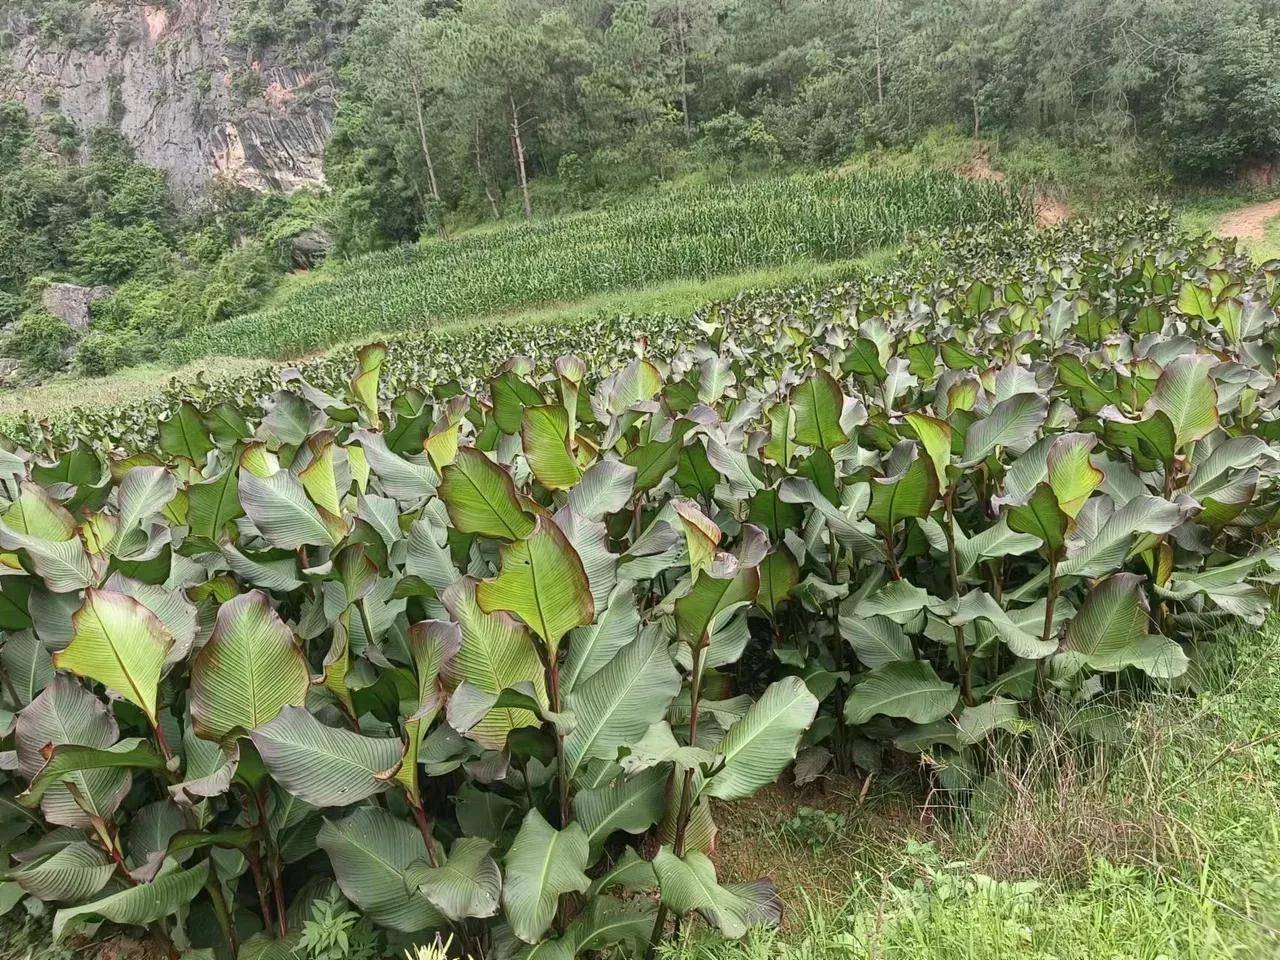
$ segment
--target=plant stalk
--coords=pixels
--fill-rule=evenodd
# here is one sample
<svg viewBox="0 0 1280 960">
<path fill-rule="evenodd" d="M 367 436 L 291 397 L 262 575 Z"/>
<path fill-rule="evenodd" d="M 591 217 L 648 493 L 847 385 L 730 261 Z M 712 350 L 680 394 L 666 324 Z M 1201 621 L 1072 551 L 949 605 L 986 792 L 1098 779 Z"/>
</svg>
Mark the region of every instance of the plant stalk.
<svg viewBox="0 0 1280 960">
<path fill-rule="evenodd" d="M 276 919 L 280 937 L 283 939 L 288 933 L 284 902 L 279 855 L 270 836 L 270 827 L 264 800 L 260 791 L 252 790 L 258 813 L 259 835 L 263 846 L 268 868 L 271 873 L 271 883 L 276 909 Z"/>
<path fill-rule="evenodd" d="M 570 819 L 569 781 L 564 746 L 564 738 L 558 727 L 552 723 L 557 759 L 557 780 L 560 820 L 560 829 L 567 827 Z M 544 660 L 548 698 L 551 712 L 557 714 L 561 713 L 561 694 L 560 690 L 558 656 L 547 649 Z"/>
<path fill-rule="evenodd" d="M 673 847 L 676 856 L 682 858 L 684 854 L 688 823 L 692 813 L 692 790 L 693 768 L 684 771 L 680 801 Z M 699 701 L 702 677 L 703 652 L 708 641 L 704 638 L 694 650 L 691 672 L 691 700 L 689 736 L 689 744 L 695 746 L 699 716 Z M 660 904 L 644 959 L 651 960 L 665 929 L 669 908 L 665 902 Z"/>
<path fill-rule="evenodd" d="M 947 520 L 944 530 L 948 547 L 948 566 L 953 598 L 958 604 L 961 591 L 955 544 L 954 493 L 954 485 L 948 489 L 944 497 L 944 506 Z M 953 626 L 962 699 L 965 706 L 973 706 L 975 702 L 972 689 L 972 664 L 965 640 L 965 630 L 963 625 Z"/>
<path fill-rule="evenodd" d="M 432 828 L 424 807 L 421 801 L 409 803 L 416 822 L 426 845 L 428 859 L 431 867 L 439 867 L 438 860 L 432 836 Z"/>
<path fill-rule="evenodd" d="M 1056 550 L 1050 549 L 1049 554 L 1048 581 L 1045 614 L 1042 632 L 1042 642 L 1046 643 L 1052 639 L 1055 606 L 1058 592 L 1056 573 L 1058 559 Z M 1042 657 L 1037 661 L 1036 666 L 1033 700 L 1038 705 L 1043 705 L 1049 657 Z"/>
<path fill-rule="evenodd" d="M 885 557 L 891 579 L 896 581 L 902 579 L 898 565 L 896 555 L 896 547 L 893 534 L 891 530 L 886 529 L 882 532 L 885 548 Z"/>
</svg>

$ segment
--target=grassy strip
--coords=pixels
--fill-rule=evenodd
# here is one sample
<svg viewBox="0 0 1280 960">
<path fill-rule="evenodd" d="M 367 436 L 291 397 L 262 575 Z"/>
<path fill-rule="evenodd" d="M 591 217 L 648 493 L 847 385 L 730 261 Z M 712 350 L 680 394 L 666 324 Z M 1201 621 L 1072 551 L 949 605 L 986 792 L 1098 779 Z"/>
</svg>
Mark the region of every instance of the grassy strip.
<svg viewBox="0 0 1280 960">
<path fill-rule="evenodd" d="M 777 792 L 735 812 L 721 836 L 720 868 L 729 879 L 742 879 L 769 864 L 792 913 L 783 932 L 759 932 L 734 945 L 695 933 L 666 953 L 666 960 L 965 960 L 1002 960 L 1012 956 L 1049 960 L 1226 960 L 1280 956 L 1280 646 L 1280 618 L 1273 618 L 1262 631 L 1242 634 L 1216 662 L 1200 663 L 1197 679 L 1204 689 L 1193 699 L 1182 693 L 1161 694 L 1117 722 L 1111 746 L 1090 749 L 1048 727 L 996 765 L 986 797 L 963 814 L 939 808 L 935 794 L 926 805 L 907 806 L 900 784 L 887 784 L 859 804 L 857 784 L 834 783 L 808 808 Z"/>
<path fill-rule="evenodd" d="M 495 323 L 518 324 L 556 323 L 562 324 L 603 314 L 639 314 L 688 315 L 712 301 L 728 298 L 746 290 L 776 288 L 800 284 L 832 282 L 858 274 L 882 269 L 891 262 L 895 250 L 883 247 L 857 259 L 822 263 L 802 261 L 699 280 L 683 280 L 592 296 L 572 303 L 545 304 L 441 325 L 436 331 L 458 332 Z M 216 356 L 193 361 L 176 368 L 157 365 L 136 366 L 102 378 L 58 378 L 42 384 L 0 393 L 0 433 L 4 428 L 3 419 L 36 410 L 43 418 L 58 419 L 81 409 L 103 409 L 143 401 L 164 391 L 172 381 L 192 384 L 199 375 L 210 381 L 280 365 L 280 361 Z M 396 333 L 376 332 L 364 340 L 340 343 L 324 351 L 324 355 L 350 356 L 357 343 Z"/>
</svg>

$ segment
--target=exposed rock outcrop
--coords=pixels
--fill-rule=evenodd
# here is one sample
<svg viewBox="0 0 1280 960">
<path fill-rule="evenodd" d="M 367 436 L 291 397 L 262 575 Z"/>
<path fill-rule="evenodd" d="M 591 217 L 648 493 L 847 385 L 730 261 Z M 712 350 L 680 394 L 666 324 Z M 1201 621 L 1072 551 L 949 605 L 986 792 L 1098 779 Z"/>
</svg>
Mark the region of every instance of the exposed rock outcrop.
<svg viewBox="0 0 1280 960">
<path fill-rule="evenodd" d="M 178 196 L 197 197 L 219 176 L 252 188 L 286 190 L 322 181 L 322 152 L 331 128 L 335 94 L 330 67 L 322 63 L 301 67 L 267 55 L 250 61 L 248 52 L 232 44 L 230 18 L 233 0 L 177 0 L 165 6 L 90 0 L 91 11 L 105 27 L 104 39 L 92 49 L 48 43 L 20 15 L 0 13 L 0 27 L 6 26 L 17 41 L 0 59 L 8 59 L 9 70 L 0 69 L 0 98 L 21 100 L 32 113 L 62 112 L 85 131 L 107 124 L 116 126 L 135 147 L 140 161 L 165 171 Z"/>
<path fill-rule="evenodd" d="M 73 330 L 78 333 L 82 333 L 90 326 L 91 310 L 92 304 L 113 294 L 113 287 L 102 285 L 89 287 L 66 283 L 53 283 L 46 287 L 42 293 L 42 305 L 47 312 L 61 319 Z"/>
<path fill-rule="evenodd" d="M 328 255 L 334 240 L 326 231 L 317 228 L 302 231 L 290 241 L 290 257 L 293 266 L 298 269 L 312 269 L 319 265 Z"/>
</svg>

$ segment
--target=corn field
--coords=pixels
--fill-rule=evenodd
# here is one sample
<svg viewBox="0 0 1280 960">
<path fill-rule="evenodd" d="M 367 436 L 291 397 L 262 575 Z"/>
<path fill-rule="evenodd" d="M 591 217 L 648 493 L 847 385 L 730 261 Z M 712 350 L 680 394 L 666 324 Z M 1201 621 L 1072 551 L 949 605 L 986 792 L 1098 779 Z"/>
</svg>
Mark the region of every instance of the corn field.
<svg viewBox="0 0 1280 960">
<path fill-rule="evenodd" d="M 531 304 L 574 300 L 609 291 L 680 279 L 702 279 L 759 267 L 806 260 L 825 261 L 852 257 L 874 248 L 902 242 L 906 235 L 929 228 L 1029 219 L 1027 201 L 1002 185 L 968 182 L 947 174 L 875 175 L 846 178 L 816 175 L 766 179 L 740 185 L 697 188 L 589 213 L 446 240 L 426 239 L 417 247 L 370 255 L 345 264 L 326 279 L 309 285 L 280 306 L 211 325 L 172 345 L 165 358 L 178 363 L 214 354 L 286 358 L 378 333 L 414 330 Z"/>
</svg>

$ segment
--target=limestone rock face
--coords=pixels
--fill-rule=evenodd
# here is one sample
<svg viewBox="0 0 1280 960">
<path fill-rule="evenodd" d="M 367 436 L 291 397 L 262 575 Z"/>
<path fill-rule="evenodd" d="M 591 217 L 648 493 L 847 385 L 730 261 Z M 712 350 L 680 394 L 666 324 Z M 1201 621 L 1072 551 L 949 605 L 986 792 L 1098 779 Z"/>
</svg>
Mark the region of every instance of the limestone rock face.
<svg viewBox="0 0 1280 960">
<path fill-rule="evenodd" d="M 45 310 L 62 320 L 77 333 L 82 333 L 90 326 L 90 308 L 94 302 L 112 295 L 115 290 L 109 286 L 96 286 L 88 287 L 65 283 L 54 283 L 45 288 L 42 294 L 42 304 Z"/>
<path fill-rule="evenodd" d="M 217 178 L 257 189 L 286 190 L 322 182 L 322 151 L 331 129 L 335 93 L 332 70 L 324 63 L 299 65 L 294 58 L 262 51 L 256 60 L 232 42 L 230 18 L 234 0 L 177 0 L 166 5 L 108 0 L 89 0 L 89 10 L 104 29 L 102 38 L 90 48 L 45 39 L 20 15 L 0 13 L 0 27 L 7 26 L 16 39 L 8 52 L 0 52 L 0 98 L 20 100 L 34 114 L 60 112 L 75 122 L 83 133 L 103 125 L 115 126 L 134 146 L 140 161 L 164 171 L 179 197 L 196 198 Z"/>
</svg>

